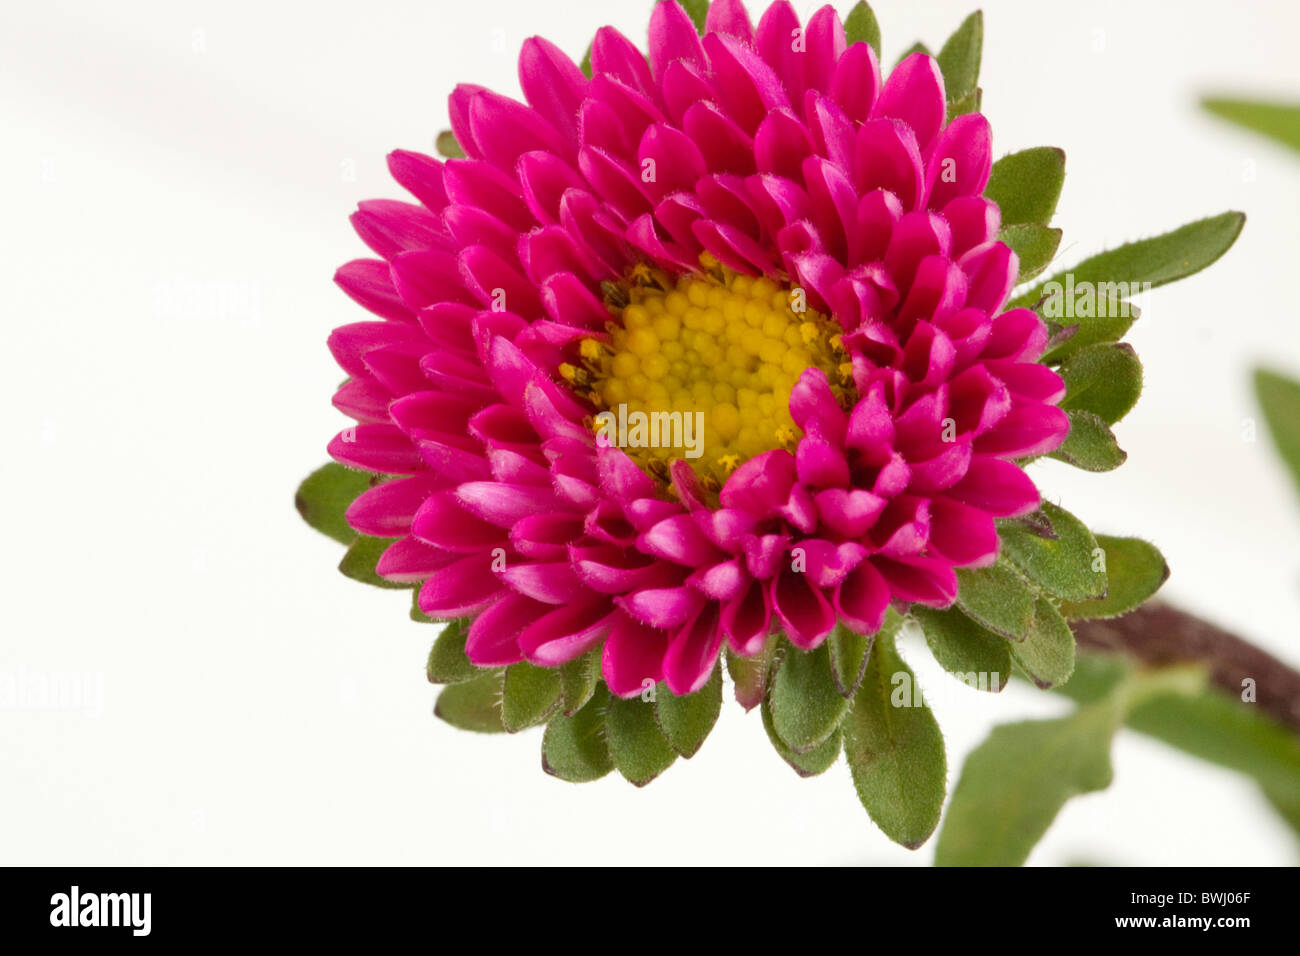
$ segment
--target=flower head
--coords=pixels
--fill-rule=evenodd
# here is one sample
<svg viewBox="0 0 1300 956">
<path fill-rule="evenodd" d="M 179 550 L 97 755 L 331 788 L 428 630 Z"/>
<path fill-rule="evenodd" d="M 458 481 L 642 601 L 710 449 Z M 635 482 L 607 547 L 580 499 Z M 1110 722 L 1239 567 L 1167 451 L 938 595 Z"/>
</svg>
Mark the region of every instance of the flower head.
<svg viewBox="0 0 1300 956">
<path fill-rule="evenodd" d="M 337 328 L 329 345 L 349 377 L 334 404 L 358 422 L 329 445 L 339 463 L 391 476 L 357 498 L 346 517 L 359 533 L 395 539 L 377 565 L 382 577 L 420 584 L 419 607 L 433 617 L 472 617 L 465 651 L 476 665 L 561 664 L 602 645 L 602 674 L 612 693 L 626 697 L 661 679 L 678 696 L 701 687 L 724 645 L 753 656 L 778 627 L 797 648 L 816 648 L 840 620 L 860 634 L 878 631 L 890 603 L 947 607 L 957 595 L 956 568 L 990 564 L 1000 548 L 994 519 L 1034 511 L 1040 495 L 1017 461 L 1056 449 L 1068 431 L 1061 377 L 1036 361 L 1048 342 L 1045 324 L 1029 309 L 1002 310 L 1017 279 L 1017 256 L 999 240 L 1000 210 L 983 194 L 991 166 L 991 129 L 978 112 L 948 118 L 943 79 L 933 57 L 916 52 L 884 78 L 869 44 L 846 44 L 842 22 L 828 5 L 802 26 L 787 2 L 773 4 L 754 28 L 738 0 L 715 0 L 702 37 L 677 3 L 655 6 L 647 56 L 610 26 L 598 31 L 591 50 L 591 77 L 543 38 L 525 42 L 518 66 L 525 104 L 475 86 L 459 86 L 450 98 L 452 128 L 467 157 L 444 162 L 406 151 L 389 156 L 391 173 L 419 202 L 363 202 L 352 223 L 379 259 L 356 260 L 338 270 L 339 285 L 379 318 Z"/>
</svg>

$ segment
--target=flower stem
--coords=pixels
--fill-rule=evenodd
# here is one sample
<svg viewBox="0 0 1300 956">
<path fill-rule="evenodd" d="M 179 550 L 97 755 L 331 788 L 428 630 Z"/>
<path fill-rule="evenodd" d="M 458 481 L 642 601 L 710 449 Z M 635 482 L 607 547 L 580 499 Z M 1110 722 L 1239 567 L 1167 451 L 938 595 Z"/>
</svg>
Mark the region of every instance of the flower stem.
<svg viewBox="0 0 1300 956">
<path fill-rule="evenodd" d="M 1248 679 L 1254 681 L 1255 700 L 1258 706 L 1291 730 L 1300 733 L 1300 672 L 1243 639 L 1189 613 L 1162 603 L 1152 602 L 1124 616 L 1113 619 L 1074 622 L 1073 628 L 1080 647 L 1123 653 L 1145 664 L 1156 666 L 1190 662 L 1200 663 L 1207 668 L 1211 683 L 1234 697 L 1241 697 Z"/>
</svg>

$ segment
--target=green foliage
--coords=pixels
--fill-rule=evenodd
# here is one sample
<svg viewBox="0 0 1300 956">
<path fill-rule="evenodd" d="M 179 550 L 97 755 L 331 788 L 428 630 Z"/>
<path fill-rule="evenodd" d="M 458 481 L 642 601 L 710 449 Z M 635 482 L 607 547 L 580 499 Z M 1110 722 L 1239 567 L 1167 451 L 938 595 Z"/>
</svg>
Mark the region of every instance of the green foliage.
<svg viewBox="0 0 1300 956">
<path fill-rule="evenodd" d="M 987 628 L 1013 641 L 1023 640 L 1034 617 L 1034 592 L 1006 559 L 999 559 L 998 563 L 986 568 L 957 570 L 959 589 L 956 604 L 970 617 Z"/>
<path fill-rule="evenodd" d="M 1059 246 L 1063 234 L 1061 230 L 1036 223 L 1005 225 L 997 237 L 1015 252 L 1020 262 L 1016 283 L 1024 282 L 1038 275 L 1049 265 Z"/>
<path fill-rule="evenodd" d="M 837 690 L 831 670 L 830 649 L 824 643 L 809 652 L 790 646 L 785 647 L 774 677 L 770 698 L 773 723 L 776 734 L 795 753 L 806 753 L 824 741 L 835 731 L 848 708 L 848 702 Z"/>
<path fill-rule="evenodd" d="M 966 759 L 936 846 L 936 866 L 1007 866 L 1022 864 L 1070 797 L 1107 788 L 1113 776 L 1109 755 L 1112 738 L 1123 718 L 1118 698 L 1107 698 L 1063 718 L 999 725 Z"/>
<path fill-rule="evenodd" d="M 1061 403 L 1062 409 L 1092 412 L 1109 425 L 1121 420 L 1132 408 L 1140 395 L 1142 387 L 1142 367 L 1133 349 L 1125 343 L 1100 343 L 1076 350 L 1061 366 L 1059 372 L 1067 385 L 1067 393 Z"/>
<path fill-rule="evenodd" d="M 542 744 L 542 766 L 547 773 L 569 782 L 586 782 L 601 778 L 615 768 L 606 738 L 606 722 L 610 699 L 609 693 L 602 684 L 584 705 L 572 715 L 561 715 L 554 718 L 547 727 Z"/>
<path fill-rule="evenodd" d="M 630 782 L 639 787 L 647 784 L 670 766 L 677 758 L 677 754 L 656 723 L 653 702 L 636 697 L 631 699 L 611 698 L 606 721 L 606 737 L 615 767 Z"/>
<path fill-rule="evenodd" d="M 481 670 L 471 663 L 466 655 L 465 647 L 470 621 L 466 619 L 459 619 L 448 624 L 435 639 L 428 658 L 426 670 L 429 682 L 437 684 L 454 684 L 466 682 L 481 674 Z"/>
<path fill-rule="evenodd" d="M 906 691 L 915 690 L 915 677 L 897 652 L 892 636 L 882 633 L 876 637 L 865 676 L 843 721 L 844 749 L 858 796 L 873 821 L 892 840 L 913 850 L 925 842 L 938 824 L 945 793 L 947 768 L 942 734 L 930 709 Z M 896 692 L 900 698 L 898 707 L 894 702 Z"/>
<path fill-rule="evenodd" d="M 504 731 L 501 713 L 503 674 L 499 671 L 487 671 L 466 682 L 454 684 L 443 689 L 437 698 L 434 711 L 435 715 L 458 729 L 484 733 L 498 733 Z"/>
<path fill-rule="evenodd" d="M 770 640 L 762 652 L 752 658 L 745 658 L 736 653 L 729 647 L 725 647 L 725 658 L 727 670 L 733 682 L 735 696 L 738 703 L 748 711 L 759 705 L 765 698 L 776 645 L 776 640 Z"/>
<path fill-rule="evenodd" d="M 881 53 L 881 33 L 878 21 L 871 7 L 864 0 L 860 0 L 853 7 L 844 21 L 844 26 L 847 43 L 864 42 L 871 46 L 879 60 Z"/>
<path fill-rule="evenodd" d="M 832 766 L 839 755 L 842 745 L 842 733 L 838 727 L 828 738 L 808 752 L 801 754 L 792 750 L 780 739 L 774 728 L 770 702 L 765 698 L 761 705 L 761 715 L 764 728 L 775 751 L 802 777 L 809 777 L 819 775 Z"/>
<path fill-rule="evenodd" d="M 591 698 L 600 682 L 600 650 L 595 649 L 560 666 L 559 670 L 560 674 L 563 711 L 565 715 L 571 716 Z"/>
<path fill-rule="evenodd" d="M 1072 268 L 1057 274 L 1047 281 L 1064 284 L 1066 273 L 1072 274 L 1076 289 L 1086 283 L 1101 287 L 1105 283 L 1126 283 L 1130 289 L 1136 284 L 1150 283 L 1152 288 L 1195 274 L 1221 257 L 1235 242 L 1245 221 L 1244 213 L 1227 212 L 1222 214 L 1193 222 L 1159 236 L 1130 243 L 1092 257 Z M 1025 293 L 1011 302 L 1010 307 L 1033 305 L 1043 295 L 1041 286 Z"/>
<path fill-rule="evenodd" d="M 1300 382 L 1264 368 L 1257 368 L 1254 374 L 1254 385 L 1257 397 L 1274 440 L 1283 459 L 1298 487 L 1300 487 Z"/>
<path fill-rule="evenodd" d="M 466 154 L 450 130 L 444 130 L 437 135 L 435 142 L 435 148 L 442 157 L 452 159 L 465 158 Z"/>
<path fill-rule="evenodd" d="M 356 581 L 377 587 L 388 589 L 403 589 L 412 588 L 411 584 L 394 582 L 381 578 L 375 571 L 378 560 L 384 551 L 395 539 L 374 538 L 367 536 L 357 536 L 345 553 L 339 565 L 339 571 L 344 575 Z"/>
<path fill-rule="evenodd" d="M 1108 586 L 1105 596 L 1091 600 L 1062 602 L 1060 610 L 1065 617 L 1072 620 L 1113 618 L 1137 608 L 1154 594 L 1169 576 L 1169 569 L 1162 555 L 1155 546 L 1141 539 L 1098 535 L 1097 542 L 1104 555 L 1104 565 Z"/>
<path fill-rule="evenodd" d="M 1141 315 L 1141 310 L 1130 303 L 1108 294 L 1096 302 L 1091 315 L 1056 318 L 1052 316 L 1065 308 L 1065 295 L 1063 290 L 1059 292 L 1054 291 L 1034 307 L 1039 314 L 1071 330 L 1070 334 L 1048 348 L 1040 360 L 1047 362 L 1058 362 L 1091 345 L 1118 341 Z"/>
<path fill-rule="evenodd" d="M 658 686 L 655 703 L 655 713 L 659 726 L 665 737 L 678 754 L 688 759 L 696 754 L 718 719 L 722 704 L 722 683 L 721 666 L 716 664 L 708 682 L 696 692 L 680 697 L 674 696 L 665 685 Z"/>
<path fill-rule="evenodd" d="M 1096 414 L 1082 409 L 1066 412 L 1071 427 L 1065 440 L 1049 457 L 1064 461 L 1073 466 L 1090 472 L 1102 472 L 1112 470 L 1120 466 L 1127 459 L 1127 453 L 1122 450 L 1106 422 Z"/>
<path fill-rule="evenodd" d="M 1208 97 L 1202 100 L 1203 107 L 1212 113 L 1248 129 L 1265 135 L 1295 150 L 1300 150 L 1300 105 L 1292 103 L 1274 103 L 1255 100 Z"/>
<path fill-rule="evenodd" d="M 1036 517 L 1046 523 L 1046 533 L 1038 533 L 1027 521 L 1011 520 L 1001 522 L 999 529 L 1004 554 L 1039 588 L 1058 598 L 1086 601 L 1106 594 L 1107 580 L 1104 568 L 1096 566 L 1097 541 L 1085 525 L 1066 510 L 1046 501 Z"/>
<path fill-rule="evenodd" d="M 357 497 L 372 486 L 375 476 L 346 468 L 336 463 L 329 463 L 316 470 L 299 485 L 295 495 L 295 507 L 308 525 L 344 545 L 350 544 L 358 535 L 347 524 L 344 517 L 346 510 Z"/>
<path fill-rule="evenodd" d="M 981 626 L 957 608 L 938 610 L 916 605 L 909 612 L 921 628 L 935 660 L 948 672 L 973 689 L 1000 692 L 1012 675 L 1011 644 L 1004 638 Z"/>
<path fill-rule="evenodd" d="M 983 30 L 982 11 L 976 11 L 968 16 L 940 50 L 936 58 L 944 81 L 947 100 L 950 105 L 949 119 L 954 115 L 951 105 L 960 102 L 975 92 L 978 82 L 982 53 Z"/>
<path fill-rule="evenodd" d="M 1035 603 L 1034 619 L 1024 640 L 1011 646 L 1011 653 L 1017 665 L 1042 689 L 1065 683 L 1073 672 L 1075 661 L 1075 638 L 1064 617 L 1048 599 L 1040 596 Z"/>
<path fill-rule="evenodd" d="M 537 666 L 524 661 L 506 667 L 503 687 L 502 724 L 510 734 L 543 723 L 561 704 L 561 677 L 558 668 Z"/>
<path fill-rule="evenodd" d="M 1065 153 L 1056 147 L 1037 147 L 1005 155 L 993 165 L 985 196 L 999 204 L 1003 227 L 1024 224 L 1047 224 L 1054 214 L 1064 182 L 1065 168 Z"/>
</svg>

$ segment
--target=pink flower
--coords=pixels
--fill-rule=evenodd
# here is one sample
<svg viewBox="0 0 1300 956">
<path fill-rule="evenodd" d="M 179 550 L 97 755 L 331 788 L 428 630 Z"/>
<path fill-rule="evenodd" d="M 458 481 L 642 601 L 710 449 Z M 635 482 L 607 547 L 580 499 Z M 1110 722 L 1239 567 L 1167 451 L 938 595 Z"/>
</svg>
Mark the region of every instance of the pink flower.
<svg viewBox="0 0 1300 956">
<path fill-rule="evenodd" d="M 997 239 L 1000 210 L 982 195 L 991 167 L 991 131 L 983 115 L 965 114 L 946 124 L 943 79 L 931 56 L 912 54 L 883 82 L 875 53 L 864 42 L 847 46 L 836 11 L 824 6 L 802 30 L 789 3 L 772 4 L 754 30 L 739 0 L 714 0 L 703 38 L 675 2 L 654 7 L 648 58 L 612 27 L 596 33 L 590 81 L 558 48 L 538 37 L 524 43 L 518 69 L 527 106 L 479 87 L 459 86 L 449 99 L 453 130 L 469 158 L 441 161 L 401 150 L 388 157 L 393 176 L 420 202 L 364 201 L 351 221 L 378 258 L 352 261 L 338 270 L 337 283 L 379 319 L 337 328 L 328 344 L 350 377 L 333 402 L 357 422 L 329 445 L 340 463 L 393 477 L 357 498 L 347 520 L 361 534 L 395 538 L 376 570 L 395 582 L 421 582 L 419 606 L 432 617 L 473 617 L 465 650 L 476 665 L 561 664 L 602 644 L 603 677 L 614 694 L 629 696 L 662 679 L 676 695 L 698 690 L 712 671 L 724 641 L 743 656 L 758 652 L 774 628 L 805 650 L 821 643 L 839 621 L 862 634 L 879 630 L 889 603 L 949 606 L 958 592 L 954 569 L 992 563 L 999 545 L 994 519 L 1034 511 L 1040 495 L 1015 460 L 1052 451 L 1067 434 L 1060 377 L 1036 361 L 1048 340 L 1044 324 L 1028 309 L 1001 311 L 1017 278 L 1017 256 Z M 649 446 L 613 441 L 596 416 L 617 406 L 624 412 L 701 414 L 704 454 L 691 458 L 680 435 Z"/>
</svg>

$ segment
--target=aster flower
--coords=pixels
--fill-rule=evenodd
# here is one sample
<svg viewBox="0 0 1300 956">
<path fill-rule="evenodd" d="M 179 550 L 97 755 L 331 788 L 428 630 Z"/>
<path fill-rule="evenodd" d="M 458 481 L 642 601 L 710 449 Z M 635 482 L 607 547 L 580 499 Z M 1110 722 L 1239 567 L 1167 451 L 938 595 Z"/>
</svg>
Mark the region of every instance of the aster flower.
<svg viewBox="0 0 1300 956">
<path fill-rule="evenodd" d="M 335 462 L 374 476 L 346 509 L 346 523 L 363 541 L 385 541 L 372 569 L 385 582 L 418 588 L 415 604 L 424 617 L 459 622 L 445 633 L 464 649 L 447 705 L 481 686 L 510 729 L 559 716 L 548 732 L 573 743 L 591 713 L 590 746 L 619 750 L 621 739 L 661 733 L 663 758 L 641 754 L 646 774 L 614 764 L 637 783 L 703 737 L 659 710 L 657 729 L 625 709 L 658 686 L 686 715 L 717 697 L 720 655 L 726 652 L 738 698 L 762 705 L 773 741 L 801 773 L 833 761 L 856 720 L 860 741 L 870 708 L 847 702 L 863 681 L 905 668 L 887 640 L 910 609 L 948 667 L 943 647 L 982 648 L 991 634 L 1009 671 L 1005 638 L 1071 641 L 1055 598 L 1096 599 L 1104 591 L 1104 572 L 1067 595 L 1038 596 L 1036 549 L 1075 530 L 1069 513 L 1040 510 L 1040 494 L 1023 466 L 1058 450 L 1087 408 L 1059 408 L 1068 377 L 1041 360 L 1079 329 L 1050 325 L 1031 307 L 1009 303 L 1017 282 L 1030 278 L 1015 250 L 1015 235 L 1043 267 L 1060 238 L 1046 224 L 1020 219 L 1006 229 L 988 189 L 994 152 L 989 124 L 964 70 L 965 89 L 945 89 L 945 69 L 926 51 L 909 54 L 885 76 L 872 43 L 846 35 L 845 25 L 829 5 L 805 23 L 778 1 L 754 25 L 739 0 L 715 0 L 701 24 L 673 1 L 652 12 L 645 53 L 611 26 L 598 30 L 589 52 L 589 71 L 540 37 L 525 42 L 518 59 L 524 102 L 463 84 L 449 96 L 452 131 L 463 156 L 444 160 L 396 151 L 388 158 L 392 175 L 417 201 L 363 201 L 351 222 L 376 257 L 343 266 L 335 279 L 373 318 L 336 328 L 328 347 L 349 378 L 333 397 L 354 422 L 328 445 Z M 807 700 L 782 705 L 780 673 L 788 689 L 835 685 L 839 699 L 806 727 Z M 1060 680 L 1018 650 L 1016 661 L 1044 684 Z M 859 4 L 851 31 L 866 36 L 875 23 Z M 998 558 L 1010 528 L 1021 568 Z M 864 793 L 874 818 L 905 843 Z"/>
</svg>

